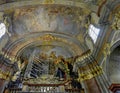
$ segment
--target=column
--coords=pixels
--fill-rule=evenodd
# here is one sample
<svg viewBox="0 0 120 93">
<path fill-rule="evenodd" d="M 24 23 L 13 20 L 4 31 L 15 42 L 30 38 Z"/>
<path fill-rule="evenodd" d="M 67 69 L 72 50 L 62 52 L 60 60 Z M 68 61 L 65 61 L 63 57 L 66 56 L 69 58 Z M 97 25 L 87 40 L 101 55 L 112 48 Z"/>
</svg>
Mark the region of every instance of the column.
<svg viewBox="0 0 120 93">
<path fill-rule="evenodd" d="M 87 93 L 101 93 L 100 87 L 99 86 L 96 80 L 95 76 L 99 75 L 101 72 L 102 71 L 100 67 L 98 66 L 93 65 L 95 66 L 91 66 L 94 64 L 86 62 L 87 61 L 89 61 L 87 60 L 85 61 L 83 62 L 85 62 L 83 66 L 83 63 L 79 68 L 79 81 L 84 83 L 86 87 L 87 91 Z"/>
<path fill-rule="evenodd" d="M 85 88 L 86 88 L 85 91 L 86 89 L 86 93 L 102 93 L 102 92 L 98 83 L 96 79 L 96 76 L 98 76 L 102 74 L 103 72 L 102 68 L 98 65 L 97 61 L 92 57 L 94 56 L 92 56 L 90 51 L 87 52 L 83 54 L 85 55 L 83 55 L 77 58 L 78 63 L 77 61 L 78 67 L 79 79 L 78 80 L 83 83 Z"/>
</svg>

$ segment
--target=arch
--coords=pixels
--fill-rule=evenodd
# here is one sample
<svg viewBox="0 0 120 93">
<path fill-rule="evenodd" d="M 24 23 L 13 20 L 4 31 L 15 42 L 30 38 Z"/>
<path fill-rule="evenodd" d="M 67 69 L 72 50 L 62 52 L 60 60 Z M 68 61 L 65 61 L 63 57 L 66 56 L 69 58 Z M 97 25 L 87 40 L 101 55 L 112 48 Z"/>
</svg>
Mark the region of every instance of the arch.
<svg viewBox="0 0 120 93">
<path fill-rule="evenodd" d="M 117 40 L 111 47 L 110 51 L 113 52 L 115 48 L 116 49 L 119 45 L 120 47 L 120 40 Z"/>
<path fill-rule="evenodd" d="M 100 33 L 102 37 L 98 42 L 97 44 L 100 44 L 97 46 L 101 47 L 101 49 L 97 49 L 96 53 L 94 55 L 98 54 L 96 55 L 98 56 L 96 56 L 98 60 L 103 60 L 101 62 L 105 59 L 107 58 L 101 55 L 103 55 L 103 51 L 102 46 L 103 48 L 106 42 L 112 43 L 110 42 L 112 41 L 111 38 L 113 38 L 114 35 L 111 34 L 113 34 L 113 30 L 111 26 L 111 24 L 115 15 L 113 14 L 117 12 L 118 12 L 120 5 L 120 0 L 114 0 L 116 1 L 113 0 L 111 1 L 106 2 L 105 7 L 104 6 L 102 13 L 101 11 L 102 15 L 100 18 L 99 23 L 101 25 L 101 29 L 102 29 Z M 112 37 L 109 37 L 110 36 Z"/>
<path fill-rule="evenodd" d="M 119 40 L 115 42 L 114 43 L 111 47 L 110 50 L 111 51 L 110 55 L 107 56 L 104 69 L 105 69 L 106 74 L 109 81 L 112 82 L 110 81 L 109 72 L 109 67 L 108 67 L 110 63 L 109 64 L 110 60 L 110 57 L 112 52 L 119 46 L 120 46 L 120 40 Z"/>
<path fill-rule="evenodd" d="M 82 42 L 82 44 L 75 38 L 71 36 L 59 33 L 51 32 L 43 31 L 45 32 L 39 32 L 27 34 L 28 35 L 24 36 L 13 42 L 12 42 L 8 45 L 6 47 L 7 50 L 4 50 L 4 55 L 6 55 L 10 57 L 10 58 L 14 58 L 18 59 L 17 58 L 21 52 L 22 51 L 27 47 L 29 46 L 36 45 L 55 45 L 59 44 L 59 45 L 69 49 L 70 48 L 72 52 L 73 50 L 74 54 L 75 55 L 79 55 L 81 54 L 89 48 L 84 44 Z"/>
</svg>

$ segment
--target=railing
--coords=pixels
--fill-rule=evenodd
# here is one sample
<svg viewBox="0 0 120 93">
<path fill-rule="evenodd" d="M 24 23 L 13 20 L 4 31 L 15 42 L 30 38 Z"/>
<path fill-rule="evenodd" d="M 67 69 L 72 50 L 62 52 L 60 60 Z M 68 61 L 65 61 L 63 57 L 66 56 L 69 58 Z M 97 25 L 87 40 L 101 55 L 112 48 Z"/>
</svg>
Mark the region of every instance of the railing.
<svg viewBox="0 0 120 93">
<path fill-rule="evenodd" d="M 61 93 L 84 93 L 84 89 L 65 89 L 65 91 L 63 92 L 58 92 L 60 91 L 59 88 L 54 86 L 55 87 L 51 86 L 41 86 L 39 87 L 31 87 L 31 90 L 25 91 L 27 92 L 23 91 L 25 92 L 23 92 L 22 89 L 16 88 L 11 88 L 8 92 L 4 92 L 7 93 L 28 93 L 28 92 L 29 91 L 29 93 L 33 93 L 33 92 L 36 93 L 34 92 L 39 93 L 58 93 L 56 92 Z"/>
<path fill-rule="evenodd" d="M 64 85 L 60 84 L 25 84 L 26 88 L 22 90 L 25 92 L 26 91 L 33 92 L 46 93 L 51 93 L 64 92 L 65 88 L 64 90 Z"/>
<path fill-rule="evenodd" d="M 61 88 L 56 86 L 50 86 L 44 85 L 46 86 L 33 86 L 35 87 L 32 86 L 31 85 L 27 91 L 22 91 L 22 89 L 16 88 L 12 88 L 9 90 L 10 91 L 6 93 L 34 93 L 32 92 L 37 93 L 84 93 L 84 89 L 65 89 L 65 91 L 61 91 L 62 87 Z M 63 88 L 63 90 L 64 90 L 64 89 Z"/>
<path fill-rule="evenodd" d="M 10 91 L 5 93 L 84 93 L 84 89 L 78 89 L 70 87 L 72 85 L 69 85 L 69 81 L 63 84 L 32 84 L 26 83 L 24 84 L 22 89 L 18 88 L 12 88 L 8 90 Z"/>
</svg>

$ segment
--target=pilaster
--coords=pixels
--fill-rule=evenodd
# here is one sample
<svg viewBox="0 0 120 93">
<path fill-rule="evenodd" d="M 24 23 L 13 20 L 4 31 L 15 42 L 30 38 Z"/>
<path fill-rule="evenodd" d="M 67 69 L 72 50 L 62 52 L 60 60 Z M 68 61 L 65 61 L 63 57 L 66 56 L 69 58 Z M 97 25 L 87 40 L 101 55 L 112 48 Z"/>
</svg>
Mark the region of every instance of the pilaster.
<svg viewBox="0 0 120 93">
<path fill-rule="evenodd" d="M 110 85 L 108 80 L 104 73 L 104 72 L 101 66 L 99 66 L 99 65 L 95 59 L 92 55 L 90 55 L 84 59 L 80 62 L 79 63 L 79 68 L 78 70 L 79 74 L 79 78 L 78 80 L 83 83 L 84 83 L 84 86 L 86 86 L 87 93 L 111 93 L 109 89 L 109 85 Z"/>
</svg>

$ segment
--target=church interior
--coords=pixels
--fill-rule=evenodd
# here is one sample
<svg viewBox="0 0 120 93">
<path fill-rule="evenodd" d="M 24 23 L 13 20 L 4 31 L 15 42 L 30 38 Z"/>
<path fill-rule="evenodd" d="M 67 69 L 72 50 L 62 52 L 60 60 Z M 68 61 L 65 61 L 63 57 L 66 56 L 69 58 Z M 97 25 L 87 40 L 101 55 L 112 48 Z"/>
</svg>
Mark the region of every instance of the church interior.
<svg viewBox="0 0 120 93">
<path fill-rule="evenodd" d="M 120 93 L 120 0 L 0 0 L 0 93 Z"/>
</svg>

